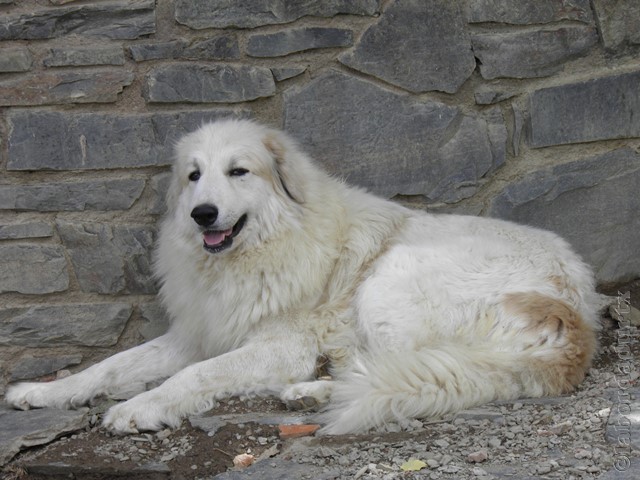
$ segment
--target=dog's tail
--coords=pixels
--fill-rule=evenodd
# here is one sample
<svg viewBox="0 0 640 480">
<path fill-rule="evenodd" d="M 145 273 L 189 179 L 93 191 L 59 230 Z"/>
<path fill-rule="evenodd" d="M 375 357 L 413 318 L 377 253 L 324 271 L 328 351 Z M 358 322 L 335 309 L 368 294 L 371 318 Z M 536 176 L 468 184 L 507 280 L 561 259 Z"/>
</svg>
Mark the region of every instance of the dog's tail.
<svg viewBox="0 0 640 480">
<path fill-rule="evenodd" d="M 556 395 L 570 391 L 582 381 L 589 367 L 596 348 L 596 338 L 593 327 L 584 322 L 573 308 L 563 302 L 539 296 L 526 294 L 509 298 L 512 314 L 518 317 L 511 325 L 517 325 L 506 339 L 504 330 L 499 336 L 502 341 L 495 342 L 490 338 L 477 338 L 472 341 L 440 344 L 415 350 L 382 352 L 359 354 L 349 371 L 341 373 L 335 383 L 329 405 L 320 415 L 320 422 L 325 425 L 323 432 L 328 434 L 355 433 L 392 422 L 404 422 L 413 418 L 434 418 L 496 400 L 510 400 L 525 396 Z"/>
<path fill-rule="evenodd" d="M 323 433 L 336 434 L 360 432 L 392 422 L 403 422 L 413 418 L 433 418 L 491 401 L 497 398 L 506 399 L 517 398 L 521 392 L 512 370 L 517 370 L 518 359 L 512 354 L 492 352 L 452 345 L 440 345 L 434 348 L 408 352 L 386 352 L 377 356 L 363 355 L 357 359 L 355 368 L 343 374 L 340 379 L 335 381 L 330 403 L 320 415 L 320 421 L 324 426 Z M 504 365 L 511 365 L 511 369 L 505 370 Z"/>
</svg>

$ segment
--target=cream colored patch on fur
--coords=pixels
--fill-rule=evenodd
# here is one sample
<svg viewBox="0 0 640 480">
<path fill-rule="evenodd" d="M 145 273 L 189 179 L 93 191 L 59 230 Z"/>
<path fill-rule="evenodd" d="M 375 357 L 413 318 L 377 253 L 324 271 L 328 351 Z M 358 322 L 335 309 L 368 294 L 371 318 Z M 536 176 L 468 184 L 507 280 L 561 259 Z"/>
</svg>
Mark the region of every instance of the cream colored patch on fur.
<svg viewBox="0 0 640 480">
<path fill-rule="evenodd" d="M 535 357 L 532 361 L 532 368 L 535 378 L 543 385 L 545 395 L 555 395 L 572 391 L 583 379 L 591 364 L 597 345 L 595 332 L 582 319 L 575 309 L 563 301 L 533 292 L 508 294 L 503 304 L 507 312 L 526 318 L 529 322 L 528 331 L 539 336 L 540 344 L 531 348 L 550 352 Z"/>
</svg>

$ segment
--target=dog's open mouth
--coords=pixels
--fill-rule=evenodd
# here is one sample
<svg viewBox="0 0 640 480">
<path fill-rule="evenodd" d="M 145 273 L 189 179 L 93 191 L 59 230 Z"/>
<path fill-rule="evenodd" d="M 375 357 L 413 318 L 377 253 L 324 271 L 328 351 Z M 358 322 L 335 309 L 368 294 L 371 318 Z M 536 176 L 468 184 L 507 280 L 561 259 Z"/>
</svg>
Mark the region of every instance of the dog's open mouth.
<svg viewBox="0 0 640 480">
<path fill-rule="evenodd" d="M 207 230 L 203 232 L 204 249 L 211 253 L 217 253 L 228 248 L 232 245 L 234 237 L 239 233 L 244 226 L 248 215 L 244 214 L 232 228 L 223 231 L 211 230 Z"/>
</svg>

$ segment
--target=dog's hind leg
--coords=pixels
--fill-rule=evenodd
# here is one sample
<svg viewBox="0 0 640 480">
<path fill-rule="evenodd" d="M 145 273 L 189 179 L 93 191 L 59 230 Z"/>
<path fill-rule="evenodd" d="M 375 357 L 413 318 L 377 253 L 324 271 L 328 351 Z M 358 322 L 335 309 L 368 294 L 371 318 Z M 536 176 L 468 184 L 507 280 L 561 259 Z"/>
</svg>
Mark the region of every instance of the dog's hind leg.
<svg viewBox="0 0 640 480">
<path fill-rule="evenodd" d="M 280 398 L 287 406 L 290 410 L 299 410 L 314 409 L 326 405 L 330 399 L 333 387 L 333 380 L 316 380 L 318 381 L 302 382 L 293 384 L 286 387 L 280 394 Z"/>
<path fill-rule="evenodd" d="M 147 343 L 119 353 L 76 374 L 57 381 L 42 383 L 21 383 L 10 387 L 5 397 L 8 404 L 20 409 L 46 407 L 69 408 L 77 407 L 85 404 L 95 397 L 124 390 L 134 384 L 141 384 L 169 376 L 196 360 L 188 348 L 180 346 L 178 341 L 172 334 L 166 334 Z"/>
</svg>

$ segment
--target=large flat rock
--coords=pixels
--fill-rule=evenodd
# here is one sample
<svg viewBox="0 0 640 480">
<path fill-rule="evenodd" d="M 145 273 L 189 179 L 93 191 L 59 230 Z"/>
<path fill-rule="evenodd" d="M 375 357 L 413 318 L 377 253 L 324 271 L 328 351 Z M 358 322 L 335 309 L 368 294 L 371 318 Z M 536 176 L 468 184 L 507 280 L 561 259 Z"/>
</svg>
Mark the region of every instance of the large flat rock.
<svg viewBox="0 0 640 480">
<path fill-rule="evenodd" d="M 640 136 L 640 71 L 633 71 L 537 90 L 530 95 L 530 145 L 535 148 L 557 145 L 623 138 L 631 138 Z"/>
<path fill-rule="evenodd" d="M 450 93 L 455 93 L 471 74 L 476 66 L 466 25 L 458 3 L 445 0 L 405 0 L 391 3 L 377 23 L 367 29 L 353 50 L 338 57 L 343 64 L 415 93 L 438 90 Z"/>
<path fill-rule="evenodd" d="M 0 309 L 0 345 L 9 345 L 35 347 L 84 346 L 97 346 L 102 347 L 115 345 L 132 313 L 132 307 L 125 303 L 97 303 L 95 304 L 41 305 Z"/>
<path fill-rule="evenodd" d="M 398 194 L 421 195 L 434 202 L 453 202 L 472 196 L 479 186 L 505 159 L 506 129 L 501 113 L 495 109 L 489 109 L 483 114 L 466 114 L 456 107 L 433 101 L 424 101 L 383 88 L 372 83 L 335 71 L 331 71 L 318 77 L 304 87 L 287 90 L 284 95 L 285 111 L 285 129 L 302 142 L 306 150 L 330 172 L 384 196 L 391 197 Z"/>
<path fill-rule="evenodd" d="M 71 410 L 37 409 L 24 411 L 12 410 L 7 407 L 0 405 L 0 462 L 0 466 L 6 463 L 23 448 L 49 443 L 60 436 L 84 428 L 88 423 L 86 414 L 89 409 Z"/>
<path fill-rule="evenodd" d="M 601 282 L 614 282 L 638 277 L 640 273 L 640 238 L 637 233 L 640 228 L 640 197 L 637 192 L 640 181 L 640 154 L 629 148 L 623 148 L 599 155 L 534 171 L 507 186 L 493 199 L 490 209 L 491 215 L 555 231 L 568 240 L 595 270 L 597 279 Z"/>
</svg>

